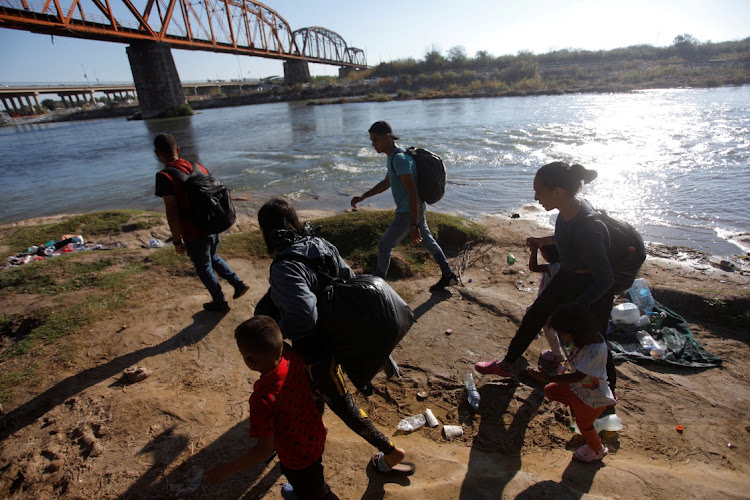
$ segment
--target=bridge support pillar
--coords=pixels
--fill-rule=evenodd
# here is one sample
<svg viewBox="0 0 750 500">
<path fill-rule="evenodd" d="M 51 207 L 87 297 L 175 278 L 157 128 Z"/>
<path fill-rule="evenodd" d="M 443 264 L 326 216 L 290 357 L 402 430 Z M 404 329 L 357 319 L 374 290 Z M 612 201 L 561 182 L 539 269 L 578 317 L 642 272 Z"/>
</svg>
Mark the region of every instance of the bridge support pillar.
<svg viewBox="0 0 750 500">
<path fill-rule="evenodd" d="M 345 78 L 354 71 L 354 69 L 350 67 L 340 67 L 339 70 L 339 78 Z"/>
<path fill-rule="evenodd" d="M 287 86 L 292 86 L 299 83 L 305 83 L 309 81 L 310 75 L 308 62 L 303 60 L 288 60 L 284 62 L 284 84 Z"/>
<path fill-rule="evenodd" d="M 171 52 L 169 44 L 156 42 L 135 42 L 126 48 L 129 59 L 141 113 L 144 119 L 157 118 L 165 115 L 170 111 L 181 107 L 187 102 Z"/>
</svg>

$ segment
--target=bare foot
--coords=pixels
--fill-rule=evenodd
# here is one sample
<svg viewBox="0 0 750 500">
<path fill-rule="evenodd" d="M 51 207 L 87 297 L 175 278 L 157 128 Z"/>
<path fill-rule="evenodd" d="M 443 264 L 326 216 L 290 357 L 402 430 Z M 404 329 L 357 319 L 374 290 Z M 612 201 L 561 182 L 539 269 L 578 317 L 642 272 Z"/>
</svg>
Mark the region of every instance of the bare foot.
<svg viewBox="0 0 750 500">
<path fill-rule="evenodd" d="M 405 458 L 405 451 L 397 447 L 389 454 L 384 455 L 385 463 L 391 468 L 392 468 L 399 463 Z"/>
</svg>

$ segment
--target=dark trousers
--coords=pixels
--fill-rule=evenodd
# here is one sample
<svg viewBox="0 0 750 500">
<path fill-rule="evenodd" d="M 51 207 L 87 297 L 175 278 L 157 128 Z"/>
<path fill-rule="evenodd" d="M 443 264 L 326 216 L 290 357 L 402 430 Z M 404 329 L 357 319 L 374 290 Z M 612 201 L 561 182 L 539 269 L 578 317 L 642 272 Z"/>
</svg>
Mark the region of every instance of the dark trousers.
<svg viewBox="0 0 750 500">
<path fill-rule="evenodd" d="M 557 307 L 572 302 L 587 288 L 591 285 L 592 278 L 590 274 L 582 274 L 566 271 L 560 271 L 552 279 L 525 314 L 515 336 L 511 341 L 505 359 L 512 363 L 516 361 L 521 357 Z M 590 309 L 603 336 L 606 336 L 607 329 L 614 298 L 614 291 L 609 291 L 595 302 L 591 304 Z M 616 372 L 611 352 L 608 348 L 607 363 L 607 374 L 610 387 L 614 393 L 616 383 Z"/>
<path fill-rule="evenodd" d="M 338 497 L 331 491 L 329 486 L 325 481 L 321 456 L 313 465 L 301 470 L 293 470 L 289 469 L 282 464 L 280 466 L 282 472 L 292 486 L 297 497 L 302 500 L 338 500 Z"/>
</svg>

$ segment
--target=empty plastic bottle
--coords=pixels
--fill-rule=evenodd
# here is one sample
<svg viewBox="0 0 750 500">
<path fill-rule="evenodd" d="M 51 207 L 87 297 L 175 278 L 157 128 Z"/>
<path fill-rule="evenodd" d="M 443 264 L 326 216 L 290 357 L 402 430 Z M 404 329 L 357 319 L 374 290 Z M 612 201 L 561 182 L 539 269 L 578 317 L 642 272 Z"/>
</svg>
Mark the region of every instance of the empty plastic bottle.
<svg viewBox="0 0 750 500">
<path fill-rule="evenodd" d="M 397 429 L 406 432 L 410 432 L 415 430 L 425 425 L 426 421 L 424 414 L 418 414 L 403 419 L 398 423 Z"/>
<path fill-rule="evenodd" d="M 634 280 L 633 284 L 629 290 L 629 294 L 633 303 L 637 305 L 639 309 L 646 314 L 650 314 L 655 306 L 655 302 L 646 282 L 644 278 L 639 278 Z"/>
<path fill-rule="evenodd" d="M 510 265 L 514 265 L 516 261 L 516 260 L 515 256 L 511 253 L 508 253 L 507 258 L 507 264 Z"/>
<path fill-rule="evenodd" d="M 474 375 L 470 372 L 465 375 L 465 384 L 467 392 L 467 399 L 471 407 L 475 410 L 479 408 L 481 398 L 474 380 L 473 376 Z"/>
<path fill-rule="evenodd" d="M 666 351 L 666 349 L 649 334 L 646 331 L 640 330 L 635 334 L 642 348 L 651 354 L 652 357 L 659 358 L 663 357 Z"/>
</svg>

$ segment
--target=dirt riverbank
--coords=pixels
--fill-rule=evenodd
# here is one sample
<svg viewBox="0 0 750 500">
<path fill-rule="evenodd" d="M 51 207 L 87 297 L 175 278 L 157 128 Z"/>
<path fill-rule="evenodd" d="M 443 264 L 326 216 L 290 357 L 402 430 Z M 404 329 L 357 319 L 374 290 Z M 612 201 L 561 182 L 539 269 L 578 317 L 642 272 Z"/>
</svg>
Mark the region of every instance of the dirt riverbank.
<svg viewBox="0 0 750 500">
<path fill-rule="evenodd" d="M 434 295 L 426 291 L 438 274 L 395 281 L 392 286 L 408 301 L 419 319 L 393 354 L 404 375 L 398 380 L 375 379 L 375 394 L 368 398 L 355 394 L 357 401 L 419 468 L 410 478 L 378 474 L 366 466 L 373 450 L 327 410 L 324 418 L 329 431 L 323 462 L 330 485 L 342 499 L 608 498 L 748 498 L 750 475 L 750 333 L 725 318 L 750 309 L 750 275 L 712 265 L 650 256 L 643 270 L 655 298 L 685 317 L 697 341 L 724 360 L 721 367 L 701 370 L 624 363 L 618 364 L 621 432 L 602 434 L 612 453 L 599 465 L 572 462 L 571 452 L 584 441 L 569 430 L 570 421 L 560 405 L 544 399 L 541 385 L 522 375 L 509 379 L 477 376 L 482 403 L 477 414 L 466 405 L 462 380 L 475 361 L 502 356 L 534 294 L 538 276 L 526 270 L 525 236 L 545 234 L 528 220 L 488 219 L 491 243 L 475 251 L 463 273 L 464 284 Z M 217 485 L 199 484 L 201 471 L 248 448 L 248 396 L 256 375 L 247 370 L 234 347 L 233 328 L 249 316 L 267 288 L 269 259 L 229 259 L 232 266 L 252 288 L 225 316 L 200 310 L 207 295 L 194 275 L 149 274 L 139 306 L 125 309 L 92 324 L 84 324 L 63 340 L 79 353 L 55 371 L 41 370 L 33 383 L 15 388 L 3 411 L 0 492 L 3 498 L 279 498 L 283 480 L 276 460 L 253 467 Z M 464 436 L 447 441 L 439 429 L 423 428 L 409 434 L 395 433 L 399 419 L 431 409 L 442 424 L 463 425 Z M 48 305 L 44 293 L 12 295 L 2 306 L 5 315 Z M 141 365 L 153 372 L 148 378 L 131 384 L 122 370 Z M 524 359 L 535 365 L 544 342 L 536 339 Z M 35 362 L 43 366 L 61 353 L 48 351 Z M 126 243 L 136 249 L 145 235 L 134 232 Z M 241 230 L 252 230 L 254 222 L 248 219 L 238 224 Z M 509 251 L 519 260 L 512 268 L 505 260 Z M 152 250 L 138 249 L 144 259 Z"/>
</svg>

